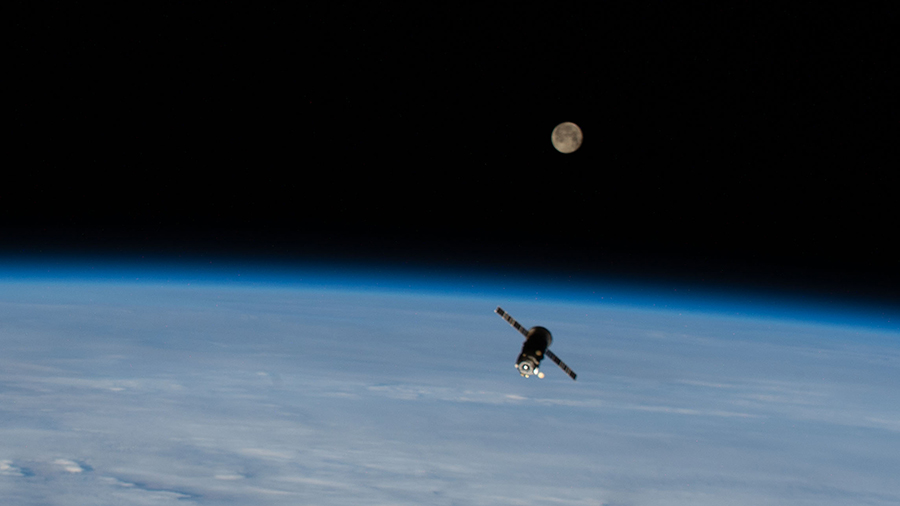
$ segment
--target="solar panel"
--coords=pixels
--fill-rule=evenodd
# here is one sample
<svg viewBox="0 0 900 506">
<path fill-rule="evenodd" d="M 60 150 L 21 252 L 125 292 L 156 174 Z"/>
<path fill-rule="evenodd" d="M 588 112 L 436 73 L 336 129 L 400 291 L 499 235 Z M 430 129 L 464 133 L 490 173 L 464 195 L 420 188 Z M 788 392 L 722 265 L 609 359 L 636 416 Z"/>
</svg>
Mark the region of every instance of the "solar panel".
<svg viewBox="0 0 900 506">
<path fill-rule="evenodd" d="M 554 362 L 561 368 L 574 380 L 576 380 L 576 374 L 550 350 L 546 350 L 546 356 L 550 358 Z"/>
<path fill-rule="evenodd" d="M 494 311 L 499 315 L 524 336 L 527 338 L 528 334 L 527 330 L 523 327 L 512 317 L 502 309 L 499 305 Z"/>
</svg>

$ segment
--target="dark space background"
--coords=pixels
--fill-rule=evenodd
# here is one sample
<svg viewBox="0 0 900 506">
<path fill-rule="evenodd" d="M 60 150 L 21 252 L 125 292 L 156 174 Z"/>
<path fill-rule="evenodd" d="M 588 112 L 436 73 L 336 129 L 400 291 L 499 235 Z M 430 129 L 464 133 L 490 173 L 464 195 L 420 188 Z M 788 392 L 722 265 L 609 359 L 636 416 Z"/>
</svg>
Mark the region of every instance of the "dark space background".
<svg viewBox="0 0 900 506">
<path fill-rule="evenodd" d="M 492 269 L 592 278 L 606 276 L 752 287 L 898 305 L 897 188 L 896 38 L 887 13 L 856 5 L 842 10 L 805 2 L 776 11 L 721 6 L 699 11 L 670 6 L 605 7 L 510 3 L 477 8 L 426 3 L 414 8 L 375 3 L 246 7 L 222 1 L 201 9 L 126 6 L 117 12 L 76 3 L 25 12 L 14 20 L 12 56 L 7 63 L 7 122 L 12 125 L 0 197 L 0 255 L 32 259 L 48 254 L 234 258 L 257 262 L 287 262 L 316 259 Z M 582 149 L 568 156 L 553 150 L 549 132 L 562 121 L 575 121 L 586 133 Z"/>
</svg>

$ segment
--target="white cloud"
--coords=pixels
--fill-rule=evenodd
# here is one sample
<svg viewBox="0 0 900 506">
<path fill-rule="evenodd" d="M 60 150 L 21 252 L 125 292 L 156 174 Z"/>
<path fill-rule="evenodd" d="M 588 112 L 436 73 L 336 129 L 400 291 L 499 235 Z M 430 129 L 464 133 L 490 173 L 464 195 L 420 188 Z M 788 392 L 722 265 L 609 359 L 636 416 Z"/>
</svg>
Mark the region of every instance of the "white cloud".
<svg viewBox="0 0 900 506">
<path fill-rule="evenodd" d="M 11 476 L 24 476 L 24 473 L 22 473 L 21 469 L 14 465 L 11 460 L 0 460 L 0 475 Z"/>
<path fill-rule="evenodd" d="M 66 472 L 73 473 L 81 473 L 85 470 L 79 464 L 73 461 L 65 459 L 58 459 L 53 462 L 54 464 L 62 467 Z"/>
<path fill-rule="evenodd" d="M 232 481 L 241 480 L 245 478 L 245 476 L 238 474 L 218 474 L 213 477 L 218 480 Z"/>
<path fill-rule="evenodd" d="M 244 448 L 239 451 L 241 454 L 249 456 L 265 458 L 266 459 L 289 460 L 293 457 L 290 453 L 271 450 L 260 448 Z"/>
</svg>

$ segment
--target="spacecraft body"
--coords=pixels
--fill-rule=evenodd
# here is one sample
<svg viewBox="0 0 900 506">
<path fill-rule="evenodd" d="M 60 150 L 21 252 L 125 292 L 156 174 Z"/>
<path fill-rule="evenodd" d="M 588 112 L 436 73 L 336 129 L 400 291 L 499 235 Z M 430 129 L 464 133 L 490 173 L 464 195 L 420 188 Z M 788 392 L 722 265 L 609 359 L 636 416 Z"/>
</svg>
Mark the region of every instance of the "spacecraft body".
<svg viewBox="0 0 900 506">
<path fill-rule="evenodd" d="M 552 342 L 552 334 L 544 327 L 537 326 L 531 328 L 526 335 L 526 340 L 523 344 L 522 350 L 516 362 L 516 366 L 522 375 L 527 377 L 531 374 L 539 374 L 539 366 L 546 353 L 547 349 Z"/>
<path fill-rule="evenodd" d="M 526 330 L 511 316 L 498 306 L 495 311 L 498 314 L 526 338 L 516 362 L 515 366 L 522 376 L 529 377 L 533 374 L 540 378 L 544 378 L 544 373 L 539 370 L 540 364 L 544 357 L 548 357 L 561 368 L 575 381 L 577 375 L 548 348 L 552 342 L 552 335 L 546 328 L 538 326 Z"/>
</svg>

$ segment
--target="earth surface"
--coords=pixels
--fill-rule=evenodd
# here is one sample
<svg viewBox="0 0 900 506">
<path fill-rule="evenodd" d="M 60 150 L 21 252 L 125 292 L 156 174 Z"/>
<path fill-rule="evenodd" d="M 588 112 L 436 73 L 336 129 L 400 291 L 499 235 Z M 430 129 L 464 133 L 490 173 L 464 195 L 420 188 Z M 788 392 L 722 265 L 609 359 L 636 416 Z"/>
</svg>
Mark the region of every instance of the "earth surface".
<svg viewBox="0 0 900 506">
<path fill-rule="evenodd" d="M 8 275 L 0 279 L 0 494 L 5 505 L 38 506 L 207 504 L 224 505 L 739 505 L 900 505 L 900 336 L 894 323 L 869 326 L 796 307 L 758 301 L 724 307 L 702 298 L 688 304 L 658 294 L 627 298 L 614 287 L 598 287 L 586 298 L 518 289 L 369 282 L 357 284 L 298 278 L 281 283 L 157 276 L 151 279 Z M 513 366 L 523 338 L 492 311 L 499 304 L 526 327 L 542 325 L 554 334 L 552 349 L 579 375 L 574 382 L 548 361 L 544 380 L 521 378 Z"/>
</svg>

